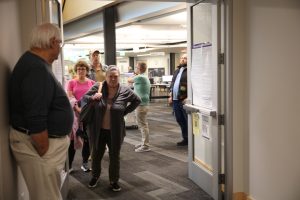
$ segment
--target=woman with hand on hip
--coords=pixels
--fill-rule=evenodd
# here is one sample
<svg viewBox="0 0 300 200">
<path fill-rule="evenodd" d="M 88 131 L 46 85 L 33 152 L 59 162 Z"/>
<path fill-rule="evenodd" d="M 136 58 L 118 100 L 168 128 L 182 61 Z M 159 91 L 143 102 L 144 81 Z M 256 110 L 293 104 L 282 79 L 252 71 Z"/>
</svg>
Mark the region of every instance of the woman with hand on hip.
<svg viewBox="0 0 300 200">
<path fill-rule="evenodd" d="M 84 104 L 90 104 L 95 106 L 94 108 L 93 119 L 87 126 L 89 132 L 90 140 L 92 143 L 92 178 L 89 184 L 89 187 L 96 187 L 98 182 L 101 171 L 101 163 L 105 150 L 106 144 L 109 149 L 109 178 L 112 191 L 120 191 L 121 189 L 118 183 L 119 179 L 120 163 L 120 152 L 122 143 L 125 136 L 125 125 L 124 116 L 129 113 L 135 110 L 136 107 L 140 104 L 141 100 L 129 87 L 121 85 L 119 81 L 120 72 L 117 66 L 108 66 L 106 73 L 106 78 L 102 85 L 102 93 L 98 92 L 100 83 L 95 84 L 84 96 L 82 100 Z"/>
</svg>

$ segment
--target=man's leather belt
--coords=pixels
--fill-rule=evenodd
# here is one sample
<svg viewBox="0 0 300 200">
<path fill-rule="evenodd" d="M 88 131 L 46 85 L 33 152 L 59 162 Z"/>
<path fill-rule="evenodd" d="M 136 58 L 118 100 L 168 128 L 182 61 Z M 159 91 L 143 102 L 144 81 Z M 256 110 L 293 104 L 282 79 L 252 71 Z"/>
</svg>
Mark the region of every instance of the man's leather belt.
<svg viewBox="0 0 300 200">
<path fill-rule="evenodd" d="M 30 135 L 30 130 L 26 129 L 22 127 L 15 127 L 13 126 L 14 129 L 27 135 Z M 48 135 L 48 138 L 62 138 L 66 136 L 51 135 Z"/>
<path fill-rule="evenodd" d="M 27 135 L 30 135 L 30 130 L 26 129 L 22 127 L 17 127 L 13 126 L 14 129 Z"/>
</svg>

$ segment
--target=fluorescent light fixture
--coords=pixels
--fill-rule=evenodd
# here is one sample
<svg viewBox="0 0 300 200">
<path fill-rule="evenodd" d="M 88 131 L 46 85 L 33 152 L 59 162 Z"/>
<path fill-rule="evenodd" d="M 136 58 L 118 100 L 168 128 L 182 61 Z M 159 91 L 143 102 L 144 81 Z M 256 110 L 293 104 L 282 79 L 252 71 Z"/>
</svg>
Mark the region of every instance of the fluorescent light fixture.
<svg viewBox="0 0 300 200">
<path fill-rule="evenodd" d="M 148 53 L 150 54 L 141 54 L 137 55 L 137 57 L 150 56 L 152 54 Z"/>
<path fill-rule="evenodd" d="M 150 55 L 153 56 L 164 56 L 165 54 L 165 52 L 151 52 Z"/>
</svg>

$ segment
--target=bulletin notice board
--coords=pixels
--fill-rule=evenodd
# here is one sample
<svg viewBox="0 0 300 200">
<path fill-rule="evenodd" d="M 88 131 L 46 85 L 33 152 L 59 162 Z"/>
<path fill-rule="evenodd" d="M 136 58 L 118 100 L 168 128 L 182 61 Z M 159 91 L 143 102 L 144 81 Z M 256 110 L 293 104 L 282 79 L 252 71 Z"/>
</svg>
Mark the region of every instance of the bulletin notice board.
<svg viewBox="0 0 300 200">
<path fill-rule="evenodd" d="M 60 53 L 58 59 L 53 62 L 52 65 L 52 69 L 53 73 L 58 81 L 63 85 L 64 84 L 63 80 L 64 82 L 63 78 L 64 74 L 62 73 L 64 72 L 63 67 L 63 63 L 61 54 Z"/>
<path fill-rule="evenodd" d="M 165 68 L 161 67 L 163 68 L 148 68 L 148 74 L 149 78 L 154 77 L 161 77 L 165 75 Z"/>
</svg>

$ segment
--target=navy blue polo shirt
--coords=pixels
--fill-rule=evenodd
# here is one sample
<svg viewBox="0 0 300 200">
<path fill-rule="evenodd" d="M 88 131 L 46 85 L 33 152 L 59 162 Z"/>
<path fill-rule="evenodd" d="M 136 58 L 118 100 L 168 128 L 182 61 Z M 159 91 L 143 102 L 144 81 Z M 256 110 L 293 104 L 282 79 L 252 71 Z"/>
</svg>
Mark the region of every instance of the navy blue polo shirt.
<svg viewBox="0 0 300 200">
<path fill-rule="evenodd" d="M 42 131 L 47 130 L 49 135 L 63 136 L 69 134 L 71 131 L 73 120 L 73 112 L 66 93 L 61 85 L 57 80 L 54 75 L 49 64 L 40 57 L 28 51 L 22 55 L 22 56 L 17 63 L 12 73 L 9 83 L 10 123 L 12 127 L 21 127 L 29 130 L 31 135 Z"/>
</svg>

